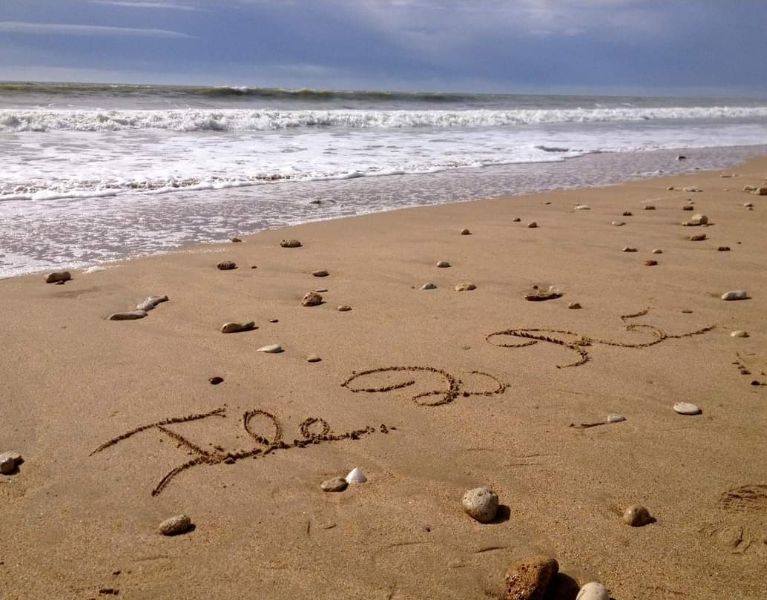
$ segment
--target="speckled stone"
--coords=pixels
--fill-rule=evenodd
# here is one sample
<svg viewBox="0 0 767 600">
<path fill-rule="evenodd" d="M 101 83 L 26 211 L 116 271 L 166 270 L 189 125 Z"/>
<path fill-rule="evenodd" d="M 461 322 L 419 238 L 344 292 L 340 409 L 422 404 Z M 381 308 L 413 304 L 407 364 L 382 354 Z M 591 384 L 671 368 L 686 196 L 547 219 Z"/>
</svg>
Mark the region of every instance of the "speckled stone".
<svg viewBox="0 0 767 600">
<path fill-rule="evenodd" d="M 505 577 L 505 588 L 502 600 L 543 600 L 551 581 L 558 572 L 559 565 L 555 559 L 543 556 L 536 556 L 510 564 Z"/>
<path fill-rule="evenodd" d="M 462 235 L 471 235 L 471 231 L 467 228 L 465 228 L 460 231 L 461 236 Z"/>
<path fill-rule="evenodd" d="M 160 533 L 167 536 L 172 536 L 182 534 L 188 531 L 192 525 L 191 518 L 186 515 L 183 514 L 171 517 L 161 522 L 159 528 Z"/>
<path fill-rule="evenodd" d="M 321 489 L 326 492 L 341 492 L 347 489 L 349 483 L 342 477 L 336 477 L 323 481 L 320 485 Z"/>
<path fill-rule="evenodd" d="M 318 292 L 310 291 L 304 295 L 301 301 L 301 305 L 305 307 L 311 307 L 321 305 L 323 302 L 323 298 Z"/>
<path fill-rule="evenodd" d="M 237 268 L 237 266 L 235 262 L 231 261 L 223 261 L 217 264 L 217 269 L 222 270 L 233 270 Z"/>
<path fill-rule="evenodd" d="M 499 504 L 498 497 L 492 490 L 486 487 L 482 487 L 469 490 L 465 493 L 462 499 L 462 505 L 466 513 L 476 520 L 482 523 L 487 523 L 491 521 L 495 518 Z"/>
<path fill-rule="evenodd" d="M 301 242 L 299 240 L 293 239 L 286 239 L 288 240 L 283 240 L 280 242 L 280 246 L 284 248 L 297 248 L 302 246 Z"/>
</svg>

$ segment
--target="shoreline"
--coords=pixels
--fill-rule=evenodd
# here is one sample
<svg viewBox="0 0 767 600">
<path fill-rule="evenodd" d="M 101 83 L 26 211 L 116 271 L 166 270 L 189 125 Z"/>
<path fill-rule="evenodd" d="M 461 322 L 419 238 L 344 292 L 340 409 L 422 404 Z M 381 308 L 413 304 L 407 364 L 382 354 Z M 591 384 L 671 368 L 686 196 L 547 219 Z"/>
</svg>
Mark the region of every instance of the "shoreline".
<svg viewBox="0 0 767 600">
<path fill-rule="evenodd" d="M 95 256 L 92 260 L 41 264 L 68 248 L 58 239 L 61 229 L 45 222 L 27 221 L 26 226 L 43 226 L 54 242 L 53 248 L 33 259 L 40 264 L 21 273 L 2 275 L 3 264 L 0 256 L 0 280 L 58 268 L 82 269 L 108 265 L 138 258 L 175 252 L 190 246 L 224 243 L 227 238 L 250 236 L 266 230 L 414 207 L 482 201 L 497 198 L 515 198 L 533 193 L 566 190 L 588 189 L 654 178 L 663 167 L 674 171 L 659 176 L 667 176 L 692 171 L 698 163 L 703 170 L 734 168 L 745 160 L 767 153 L 766 146 L 683 148 L 633 153 L 591 153 L 559 161 L 500 165 L 450 170 L 427 174 L 410 174 L 340 180 L 282 182 L 276 189 L 269 185 L 175 193 L 151 205 L 145 204 L 159 195 L 61 199 L 39 202 L 42 211 L 47 204 L 61 214 L 58 218 L 70 218 L 75 230 L 67 236 L 73 243 L 80 230 L 90 238 L 99 235 L 90 230 L 92 223 L 88 219 L 79 227 L 76 222 L 78 215 L 68 215 L 59 208 L 60 202 L 84 202 L 88 214 L 109 208 L 111 201 L 119 204 L 110 210 L 119 210 L 120 203 L 141 205 L 150 220 L 168 220 L 168 228 L 177 222 L 162 214 L 178 209 L 163 207 L 179 202 L 175 194 L 197 198 L 196 207 L 210 219 L 216 219 L 220 208 L 233 213 L 229 236 L 211 236 L 208 230 L 199 228 L 184 235 L 198 238 L 179 243 L 172 241 L 176 233 L 168 229 L 169 242 L 163 241 L 160 233 L 153 234 L 157 239 L 145 251 L 115 247 L 120 241 L 108 242 L 112 256 L 102 259 L 97 258 L 106 248 L 90 245 L 84 252 Z M 271 196 L 291 204 L 269 208 L 276 211 L 274 217 L 261 217 L 266 225 L 258 229 L 235 227 L 237 214 L 241 223 L 251 218 L 252 197 L 265 199 Z M 377 195 L 393 196 L 412 193 L 413 188 L 420 190 L 415 203 L 396 206 L 379 205 L 374 199 Z M 5 240 L 6 254 L 22 256 L 25 223 L 22 216 L 18 232 Z M 304 209 L 294 205 L 295 185 L 304 188 L 299 197 L 316 197 L 317 204 L 308 201 Z M 336 197 L 360 196 L 361 203 L 339 207 Z M 629 173 L 634 157 L 651 172 Z M 139 226 L 141 211 L 136 216 L 131 209 L 126 228 Z M 29 201 L 17 201 L 19 214 L 35 205 Z M 680 153 L 689 157 L 684 163 L 673 160 Z M 190 219 L 185 210 L 176 215 L 181 220 Z M 286 214 L 292 210 L 297 212 L 294 218 Z M 515 185 L 518 189 L 502 192 Z M 365 198 L 370 198 L 370 205 L 366 207 Z M 565 178 L 564 186 L 557 181 Z"/>
<path fill-rule="evenodd" d="M 767 382 L 767 269 L 767 197 L 742 192 L 744 185 L 766 185 L 767 155 L 721 170 L 644 179 L 598 188 L 581 188 L 375 213 L 258 232 L 239 243 L 193 245 L 167 254 L 142 257 L 53 286 L 35 273 L 1 280 L 4 396 L 0 451 L 17 450 L 25 460 L 12 475 L 1 475 L 0 573 L 8 600 L 30 597 L 95 598 L 106 588 L 129 600 L 288 598 L 475 599 L 501 596 L 504 572 L 512 561 L 542 554 L 556 558 L 564 575 L 557 600 L 574 600 L 574 585 L 600 580 L 615 598 L 760 599 L 763 592 L 762 564 L 767 554 L 767 483 L 764 479 Z M 490 485 L 508 511 L 490 525 L 473 521 L 460 507 L 465 490 Z M 360 466 L 369 481 L 340 492 L 323 492 L 319 483 Z M 152 295 L 170 296 L 140 320 L 120 322 L 106 319 Z M 188 513 L 196 529 L 167 538 L 156 531 L 161 520 Z M 633 503 L 646 506 L 656 522 L 629 528 L 620 516 Z M 562 297 L 531 303 L 532 288 L 560 290 Z M 222 323 L 252 321 L 254 330 L 223 335 Z M 287 446 L 266 454 L 259 439 L 273 439 L 281 432 Z M 703 413 L 686 417 L 673 411 L 676 402 L 693 402 Z M 748 300 L 726 303 L 719 296 L 736 288 L 749 291 Z M 320 288 L 324 303 L 306 308 L 301 298 Z M 697 212 L 709 217 L 705 226 L 681 226 Z M 301 240 L 300 248 L 280 247 L 283 237 Z M 282 345 L 282 353 L 258 352 L 270 343 Z M 217 270 L 223 260 L 235 261 L 237 269 Z M 305 443 L 328 425 L 325 439 Z M 608 414 L 620 414 L 626 421 L 606 423 Z"/>
</svg>

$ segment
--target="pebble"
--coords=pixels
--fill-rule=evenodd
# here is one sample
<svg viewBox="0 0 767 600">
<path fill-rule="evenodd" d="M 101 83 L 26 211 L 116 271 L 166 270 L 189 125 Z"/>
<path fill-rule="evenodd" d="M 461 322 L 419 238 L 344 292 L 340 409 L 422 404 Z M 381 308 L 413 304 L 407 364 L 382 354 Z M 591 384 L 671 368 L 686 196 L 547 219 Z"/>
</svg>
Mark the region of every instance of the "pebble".
<svg viewBox="0 0 767 600">
<path fill-rule="evenodd" d="M 168 296 L 150 296 L 136 306 L 137 310 L 148 311 L 153 309 L 159 304 L 163 302 L 167 302 L 169 300 Z"/>
<path fill-rule="evenodd" d="M 471 235 L 471 231 L 469 229 L 465 228 L 461 230 L 460 234 L 463 235 Z"/>
<path fill-rule="evenodd" d="M 626 419 L 624 416 L 617 414 L 608 414 L 606 418 L 606 422 L 609 423 L 616 423 L 626 421 Z"/>
<path fill-rule="evenodd" d="M 690 205 L 684 205 L 682 208 L 683 211 L 692 211 L 694 210 L 694 206 Z"/>
<path fill-rule="evenodd" d="M 750 185 L 746 185 L 743 187 L 743 191 L 746 192 L 754 192 L 757 188 L 756 186 Z"/>
<path fill-rule="evenodd" d="M 223 382 L 225 380 L 221 377 L 219 376 L 215 376 L 210 378 L 209 379 L 209 383 L 213 385 L 217 385 Z"/>
<path fill-rule="evenodd" d="M 11 474 L 15 471 L 17 467 L 22 461 L 22 457 L 18 452 L 12 451 L 7 451 L 0 454 L 0 473 L 7 475 Z"/>
<path fill-rule="evenodd" d="M 748 332 L 747 332 L 743 330 L 736 330 L 731 332 L 731 337 L 744 338 L 748 338 L 749 336 Z"/>
<path fill-rule="evenodd" d="M 346 475 L 345 480 L 348 484 L 361 484 L 367 482 L 367 478 L 359 467 L 355 467 Z"/>
<path fill-rule="evenodd" d="M 624 226 L 626 223 L 623 221 L 613 221 L 612 220 L 611 225 L 616 226 Z"/>
<path fill-rule="evenodd" d="M 644 210 L 656 210 L 656 207 L 653 205 L 646 205 L 645 207 L 644 205 Z"/>
<path fill-rule="evenodd" d="M 318 355 L 312 354 L 306 357 L 307 362 L 312 363 L 320 362 L 322 359 Z"/>
<path fill-rule="evenodd" d="M 624 211 L 622 214 L 622 216 L 627 217 L 633 216 L 633 213 L 629 211 Z"/>
<path fill-rule="evenodd" d="M 229 240 L 233 243 L 241 243 L 242 241 L 240 238 L 234 237 Z"/>
<path fill-rule="evenodd" d="M 648 510 L 644 507 L 640 505 L 632 505 L 626 509 L 623 515 L 623 521 L 632 527 L 640 527 L 652 522 L 652 518 Z"/>
<path fill-rule="evenodd" d="M 569 309 L 581 309 L 582 307 L 580 303 L 578 302 L 570 302 L 568 306 Z"/>
<path fill-rule="evenodd" d="M 722 294 L 721 299 L 727 301 L 731 301 L 747 299 L 749 298 L 748 294 L 746 290 L 733 290 Z"/>
<path fill-rule="evenodd" d="M 231 322 L 224 323 L 221 328 L 221 332 L 226 334 L 229 333 L 234 333 L 248 331 L 256 329 L 255 322 L 253 321 L 243 323 Z"/>
<path fill-rule="evenodd" d="M 663 252 L 663 250 L 659 248 L 657 248 L 652 250 L 652 254 L 662 254 Z"/>
<path fill-rule="evenodd" d="M 441 261 L 443 260 L 436 262 L 436 266 L 439 268 L 447 268 L 451 266 L 449 262 L 447 261 Z"/>
<path fill-rule="evenodd" d="M 337 307 L 337 311 L 344 312 L 351 311 L 352 309 L 352 307 L 347 305 L 340 305 Z"/>
<path fill-rule="evenodd" d="M 755 189 L 752 193 L 756 195 L 765 196 L 767 196 L 767 187 L 762 186 L 764 187 L 759 187 Z"/>
<path fill-rule="evenodd" d="M 747 202 L 743 204 L 744 207 L 749 208 L 753 208 L 753 206 L 754 206 L 752 202 Z"/>
<path fill-rule="evenodd" d="M 689 221 L 689 224 L 694 225 L 703 225 L 708 224 L 709 220 L 707 216 L 702 214 L 694 214 Z"/>
<path fill-rule="evenodd" d="M 534 291 L 525 295 L 525 299 L 529 301 L 544 301 L 552 299 L 556 299 L 560 298 L 563 294 L 554 289 L 550 288 L 546 290 L 537 289 Z"/>
<path fill-rule="evenodd" d="M 429 282 L 422 285 L 420 289 L 423 290 L 432 290 L 437 288 L 437 286 L 433 283 Z"/>
<path fill-rule="evenodd" d="M 295 239 L 286 239 L 288 240 L 283 240 L 280 242 L 280 246 L 284 248 L 295 248 L 300 247 L 302 246 L 301 242 Z"/>
<path fill-rule="evenodd" d="M 521 218 L 517 217 L 516 217 L 512 219 L 512 222 L 521 222 Z"/>
<path fill-rule="evenodd" d="M 575 600 L 610 600 L 610 597 L 605 587 L 601 583 L 595 582 L 589 582 L 582 587 L 578 593 Z"/>
<path fill-rule="evenodd" d="M 676 188 L 673 186 L 668 186 L 666 189 L 669 191 L 672 191 Z"/>
<path fill-rule="evenodd" d="M 707 239 L 707 237 L 705 233 L 700 233 L 702 234 L 696 234 L 689 236 L 689 240 L 692 241 L 703 241 Z"/>
<path fill-rule="evenodd" d="M 637 248 L 633 247 L 623 247 L 622 250 L 622 252 L 637 252 Z"/>
<path fill-rule="evenodd" d="M 687 157 L 684 155 L 678 155 L 676 158 L 678 161 L 685 160 Z"/>
<path fill-rule="evenodd" d="M 58 272 L 52 272 L 48 274 L 45 279 L 45 283 L 63 284 L 63 283 L 72 279 L 70 271 L 60 271 Z"/>
<path fill-rule="evenodd" d="M 454 287 L 455 291 L 461 292 L 462 291 L 471 291 L 476 289 L 476 285 L 472 283 L 463 283 L 459 284 Z"/>
<path fill-rule="evenodd" d="M 505 589 L 502 600 L 542 600 L 551 582 L 558 572 L 559 566 L 555 559 L 543 556 L 535 556 L 510 564 L 505 576 Z"/>
<path fill-rule="evenodd" d="M 687 193 L 696 193 L 704 191 L 702 189 L 697 187 L 692 186 L 690 187 L 685 187 L 684 186 L 683 191 Z"/>
<path fill-rule="evenodd" d="M 462 505 L 466 513 L 476 520 L 482 523 L 487 523 L 491 521 L 495 518 L 499 505 L 498 496 L 493 491 L 486 487 L 479 487 L 467 491 L 462 498 Z"/>
<path fill-rule="evenodd" d="M 697 415 L 702 412 L 700 408 L 696 405 L 691 403 L 685 402 L 678 402 L 673 405 L 673 410 L 679 414 L 686 415 Z"/>
<path fill-rule="evenodd" d="M 325 288 L 317 288 L 312 291 L 319 293 L 327 293 L 329 289 Z"/>
<path fill-rule="evenodd" d="M 721 252 L 725 252 L 730 251 L 730 247 L 728 246 L 720 246 L 716 249 Z"/>
<path fill-rule="evenodd" d="M 179 535 L 189 531 L 192 525 L 191 518 L 186 515 L 183 514 L 171 517 L 161 522 L 159 528 L 160 533 L 167 536 Z"/>
<path fill-rule="evenodd" d="M 280 353 L 284 351 L 281 345 L 277 344 L 272 344 L 270 345 L 263 346 L 257 349 L 257 352 L 272 353 Z"/>
<path fill-rule="evenodd" d="M 584 204 L 579 204 L 574 207 L 574 210 L 578 211 L 583 210 L 589 210 L 592 208 L 588 205 Z"/>
<path fill-rule="evenodd" d="M 321 489 L 326 492 L 341 492 L 345 490 L 348 486 L 348 482 L 344 478 L 340 477 L 336 477 L 323 481 L 320 485 Z"/>
<path fill-rule="evenodd" d="M 319 305 L 323 303 L 323 298 L 320 294 L 316 292 L 310 291 L 304 295 L 301 301 L 301 305 L 307 307 L 311 307 Z"/>
<path fill-rule="evenodd" d="M 147 316 L 147 312 L 144 310 L 135 310 L 133 311 L 119 312 L 111 314 L 108 318 L 108 320 L 122 321 L 123 320 L 135 320 L 143 318 Z"/>
<path fill-rule="evenodd" d="M 231 261 L 223 261 L 217 264 L 217 269 L 222 270 L 233 270 L 237 268 L 237 266 L 235 262 Z"/>
<path fill-rule="evenodd" d="M 329 276 L 329 272 L 326 270 L 316 270 L 318 271 L 313 271 L 312 274 L 315 277 L 325 277 Z"/>
<path fill-rule="evenodd" d="M 651 259 L 649 259 L 644 262 L 645 266 L 654 266 L 658 265 L 658 261 Z"/>
<path fill-rule="evenodd" d="M 529 228 L 537 228 L 538 226 L 537 222 L 533 221 L 526 226 Z"/>
</svg>

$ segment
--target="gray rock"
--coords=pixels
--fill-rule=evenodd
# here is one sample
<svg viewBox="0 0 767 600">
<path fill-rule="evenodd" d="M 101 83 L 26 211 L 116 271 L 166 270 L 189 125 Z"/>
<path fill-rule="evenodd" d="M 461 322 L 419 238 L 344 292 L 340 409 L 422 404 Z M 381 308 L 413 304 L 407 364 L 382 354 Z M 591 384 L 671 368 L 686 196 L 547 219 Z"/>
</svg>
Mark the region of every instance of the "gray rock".
<svg viewBox="0 0 767 600">
<path fill-rule="evenodd" d="M 63 283 L 72 279 L 70 271 L 60 271 L 58 272 L 52 272 L 48 274 L 45 279 L 45 283 Z"/>
<path fill-rule="evenodd" d="M 478 521 L 482 523 L 487 523 L 491 521 L 495 518 L 499 504 L 498 496 L 493 491 L 486 487 L 482 487 L 469 490 L 465 493 L 462 499 L 462 504 L 465 512 Z"/>
<path fill-rule="evenodd" d="M 144 310 L 136 310 L 132 311 L 119 312 L 111 314 L 108 318 L 108 320 L 120 321 L 127 320 L 135 320 L 144 318 L 147 316 L 147 312 Z"/>
<path fill-rule="evenodd" d="M 627 524 L 633 527 L 640 527 L 651 523 L 653 520 L 648 510 L 644 507 L 640 505 L 632 505 L 626 509 L 623 515 L 623 521 Z"/>
<path fill-rule="evenodd" d="M 582 587 L 578 593 L 576 600 L 610 600 L 609 594 L 606 588 L 601 583 L 595 582 L 589 582 Z"/>
<path fill-rule="evenodd" d="M 505 589 L 501 600 L 543 600 L 549 585 L 558 572 L 559 565 L 555 559 L 543 556 L 536 556 L 510 564 L 505 577 Z"/>
<path fill-rule="evenodd" d="M 749 298 L 748 294 L 746 290 L 733 290 L 722 294 L 721 299 L 727 301 L 743 300 Z"/>
<path fill-rule="evenodd" d="M 310 307 L 317 306 L 323 303 L 323 298 L 320 294 L 316 292 L 311 291 L 306 293 L 301 301 L 301 305 L 306 307 Z"/>
<path fill-rule="evenodd" d="M 226 334 L 231 333 L 243 332 L 253 330 L 257 328 L 254 321 L 244 323 L 230 322 L 225 323 L 221 328 L 221 332 Z"/>
<path fill-rule="evenodd" d="M 608 414 L 606 418 L 606 422 L 610 424 L 626 421 L 626 419 L 623 415 L 615 414 Z"/>
<path fill-rule="evenodd" d="M 182 534 L 190 530 L 192 526 L 191 518 L 187 515 L 181 514 L 168 518 L 160 523 L 159 528 L 160 533 L 167 536 L 172 536 Z"/>
<path fill-rule="evenodd" d="M 271 353 L 282 353 L 284 350 L 281 345 L 277 344 L 272 344 L 270 345 L 263 346 L 257 349 L 258 352 Z"/>
<path fill-rule="evenodd" d="M 323 481 L 320 486 L 323 491 L 328 492 L 341 492 L 347 489 L 349 483 L 342 477 L 335 477 L 330 479 Z"/>
<path fill-rule="evenodd" d="M 146 312 L 151 310 L 155 308 L 159 303 L 165 302 L 169 300 L 168 296 L 150 296 L 136 306 L 137 310 L 145 311 Z"/>
<path fill-rule="evenodd" d="M 420 289 L 423 290 L 432 290 L 437 288 L 437 286 L 433 283 L 429 282 L 422 285 Z"/>
<path fill-rule="evenodd" d="M 302 245 L 300 241 L 293 239 L 286 239 L 288 240 L 283 240 L 280 242 L 280 246 L 284 248 L 294 248 L 301 247 Z"/>
</svg>

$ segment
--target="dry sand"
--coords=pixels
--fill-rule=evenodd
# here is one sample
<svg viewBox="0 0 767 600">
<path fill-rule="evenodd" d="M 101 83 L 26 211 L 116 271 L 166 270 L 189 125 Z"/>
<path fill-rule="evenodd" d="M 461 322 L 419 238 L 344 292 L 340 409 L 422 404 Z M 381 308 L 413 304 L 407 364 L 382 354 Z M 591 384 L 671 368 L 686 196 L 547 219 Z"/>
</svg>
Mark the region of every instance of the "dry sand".
<svg viewBox="0 0 767 600">
<path fill-rule="evenodd" d="M 718 172 L 643 181 L 617 186 L 407 210 L 266 232 L 233 244 L 209 246 L 113 265 L 101 272 L 77 273 L 64 285 L 46 285 L 39 274 L 0 282 L 2 340 L 0 450 L 19 450 L 25 461 L 16 474 L 0 477 L 0 595 L 4 599 L 96 599 L 115 589 L 124 599 L 491 598 L 499 595 L 508 563 L 540 552 L 557 558 L 562 572 L 578 582 L 602 581 L 615 599 L 764 599 L 767 550 L 767 387 L 750 385 L 767 371 L 767 198 L 743 193 L 743 185 L 765 183 L 767 158 L 731 170 L 739 176 L 723 179 Z M 598 343 L 571 347 L 545 342 L 507 349 L 487 342 L 488 334 L 513 329 L 565 330 L 594 339 L 634 344 L 710 327 L 712 331 L 637 348 Z M 301 423 L 312 417 L 326 420 L 333 434 L 374 427 L 358 437 L 241 458 L 275 437 L 272 423 L 255 409 L 275 415 L 287 444 L 302 440 Z M 459 501 L 466 488 L 492 486 L 510 517 L 485 526 L 464 515 Z M 104 318 L 157 293 L 171 297 L 140 321 L 113 322 Z M 370 480 L 340 493 L 322 492 L 319 483 L 359 465 Z M 197 529 L 184 535 L 164 538 L 157 530 L 160 521 L 178 513 L 190 514 Z M 139 426 L 225 409 L 201 420 L 145 429 L 92 455 L 100 445 Z M 658 521 L 640 528 L 627 527 L 620 518 L 625 507 L 644 504 Z M 446 376 L 432 371 L 400 371 L 363 375 L 341 387 L 357 371 L 397 366 L 438 368 L 456 380 L 451 394 Z M 687 198 L 712 221 L 706 228 L 682 228 Z M 529 303 L 523 295 L 535 284 L 561 288 L 563 298 Z M 201 456 L 214 457 L 174 475 L 155 497 L 151 493 L 170 470 Z M 218 330 L 226 322 L 255 320 L 258 330 L 226 335 Z M 622 423 L 579 429 L 569 424 L 603 420 L 609 412 L 626 416 Z M 315 288 L 327 288 L 322 306 L 301 307 L 301 297 Z M 671 408 L 678 401 L 694 402 L 704 410 L 700 416 L 679 416 Z M 724 303 L 719 295 L 733 289 L 748 289 L 750 300 Z M 255 351 L 273 342 L 285 347 L 280 355 Z M 282 238 L 299 238 L 302 248 L 280 248 Z M 494 344 L 535 341 L 501 334 Z M 387 392 L 353 392 L 414 381 Z M 576 335 L 536 332 L 572 344 Z M 476 291 L 455 292 L 456 283 L 476 283 Z M 696 243 L 686 238 L 702 229 L 710 239 Z M 236 261 L 237 270 L 216 270 L 222 260 Z M 580 348 L 591 359 L 583 365 L 557 368 L 581 360 Z M 748 330 L 750 338 L 731 338 L 735 329 Z M 311 277 L 318 268 L 331 272 L 326 278 Z M 683 186 L 699 186 L 703 192 L 683 193 Z M 737 359 L 752 373 L 742 376 Z"/>
</svg>

